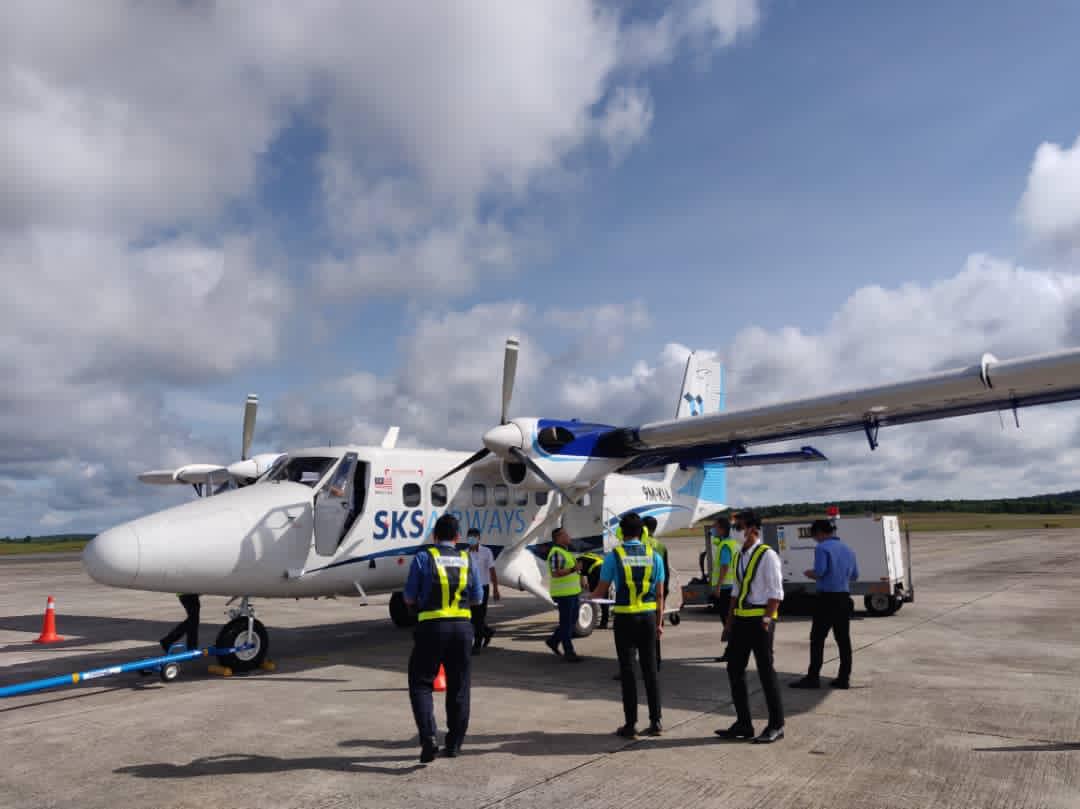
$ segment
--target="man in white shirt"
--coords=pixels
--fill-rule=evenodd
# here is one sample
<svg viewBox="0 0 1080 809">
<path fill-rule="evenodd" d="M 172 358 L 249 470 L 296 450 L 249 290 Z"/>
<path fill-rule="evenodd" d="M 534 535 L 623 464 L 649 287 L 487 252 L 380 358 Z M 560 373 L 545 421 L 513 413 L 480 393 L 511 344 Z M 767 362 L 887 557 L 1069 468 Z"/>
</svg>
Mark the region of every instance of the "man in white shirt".
<svg viewBox="0 0 1080 809">
<path fill-rule="evenodd" d="M 784 717 L 780 691 L 773 663 L 773 641 L 779 605 L 783 598 L 782 571 L 781 561 L 776 551 L 760 542 L 761 519 L 750 510 L 736 515 L 734 529 L 743 532 L 744 542 L 736 563 L 736 577 L 723 637 L 728 641 L 727 668 L 737 720 L 730 728 L 717 730 L 715 734 L 726 739 L 753 739 L 755 743 L 772 743 L 784 737 Z M 750 713 L 745 671 L 752 651 L 769 711 L 769 722 L 764 732 L 755 738 Z"/>
<path fill-rule="evenodd" d="M 474 637 L 473 654 L 477 654 L 483 648 L 488 646 L 495 632 L 487 623 L 486 619 L 489 596 L 493 596 L 497 602 L 500 598 L 499 589 L 493 554 L 490 548 L 480 543 L 480 531 L 475 528 L 470 528 L 467 535 L 467 542 L 470 555 L 470 567 L 474 569 L 483 591 L 483 599 L 481 604 L 474 604 L 471 608 Z"/>
</svg>

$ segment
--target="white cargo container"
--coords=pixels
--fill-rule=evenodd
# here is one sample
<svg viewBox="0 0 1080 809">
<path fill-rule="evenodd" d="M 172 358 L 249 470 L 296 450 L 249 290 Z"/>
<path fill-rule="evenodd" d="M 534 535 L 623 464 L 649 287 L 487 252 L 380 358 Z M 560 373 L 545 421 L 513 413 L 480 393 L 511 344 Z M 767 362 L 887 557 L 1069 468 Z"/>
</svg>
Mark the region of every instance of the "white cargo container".
<svg viewBox="0 0 1080 809">
<path fill-rule="evenodd" d="M 865 609 L 873 615 L 890 615 L 898 611 L 904 602 L 914 600 L 914 591 L 910 566 L 910 544 L 902 537 L 898 517 L 890 515 L 867 517 L 853 517 L 836 520 L 836 536 L 850 547 L 856 555 L 860 577 L 851 587 L 852 596 L 862 595 Z M 785 597 L 813 596 L 816 583 L 803 572 L 813 568 L 815 542 L 810 535 L 811 520 L 786 523 L 770 523 L 763 526 L 763 540 L 779 552 L 783 565 Z"/>
</svg>

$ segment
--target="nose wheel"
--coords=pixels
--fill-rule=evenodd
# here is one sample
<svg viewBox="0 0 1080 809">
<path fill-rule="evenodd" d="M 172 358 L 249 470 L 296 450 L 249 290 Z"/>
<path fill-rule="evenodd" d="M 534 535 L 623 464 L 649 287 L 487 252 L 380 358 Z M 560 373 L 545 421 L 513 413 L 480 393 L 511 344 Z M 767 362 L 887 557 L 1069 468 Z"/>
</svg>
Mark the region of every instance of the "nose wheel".
<svg viewBox="0 0 1080 809">
<path fill-rule="evenodd" d="M 250 647 L 230 654 L 218 656 L 218 663 L 237 672 L 245 672 L 259 668 L 266 659 L 269 649 L 269 641 L 268 634 L 263 624 L 254 617 L 254 608 L 249 602 L 248 598 L 244 596 L 239 607 L 229 611 L 231 620 L 222 628 L 217 637 L 216 644 L 218 648 L 228 648 L 244 646 Z"/>
</svg>

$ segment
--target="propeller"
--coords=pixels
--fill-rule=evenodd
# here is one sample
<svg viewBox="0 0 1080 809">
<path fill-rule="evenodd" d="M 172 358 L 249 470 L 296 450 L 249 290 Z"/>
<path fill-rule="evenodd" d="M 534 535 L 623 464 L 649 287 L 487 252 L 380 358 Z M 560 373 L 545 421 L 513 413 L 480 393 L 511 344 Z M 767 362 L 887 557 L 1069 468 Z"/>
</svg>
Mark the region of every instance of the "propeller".
<svg viewBox="0 0 1080 809">
<path fill-rule="evenodd" d="M 514 336 L 507 339 L 504 354 L 504 360 L 502 386 L 502 395 L 500 425 L 506 424 L 509 419 L 508 413 L 514 386 L 519 349 L 519 342 Z"/>
<path fill-rule="evenodd" d="M 243 421 L 241 460 L 248 460 L 251 445 L 253 440 L 258 403 L 258 398 L 256 394 L 248 394 L 245 405 Z"/>
<path fill-rule="evenodd" d="M 506 340 L 504 355 L 500 425 L 496 430 L 502 428 L 507 430 L 509 408 L 513 392 L 519 349 L 519 340 L 513 336 Z M 490 455 L 492 450 L 485 446 L 449 471 L 437 478 L 436 482 L 441 481 L 465 469 Z M 520 431 L 515 427 L 511 427 L 517 434 L 520 439 Z"/>
<path fill-rule="evenodd" d="M 562 495 L 564 502 L 573 503 L 580 506 L 580 503 L 576 500 L 562 488 L 552 480 L 548 474 L 531 458 L 523 451 L 516 447 L 511 447 L 508 452 L 521 463 L 522 463 L 555 491 Z"/>
</svg>

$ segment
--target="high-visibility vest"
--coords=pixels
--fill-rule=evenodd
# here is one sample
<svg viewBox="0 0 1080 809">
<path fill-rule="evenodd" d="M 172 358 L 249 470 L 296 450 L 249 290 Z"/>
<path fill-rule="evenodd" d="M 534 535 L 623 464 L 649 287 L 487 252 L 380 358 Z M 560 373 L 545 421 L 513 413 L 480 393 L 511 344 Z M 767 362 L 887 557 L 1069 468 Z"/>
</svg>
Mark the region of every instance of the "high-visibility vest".
<svg viewBox="0 0 1080 809">
<path fill-rule="evenodd" d="M 612 609 L 617 614 L 643 613 L 655 611 L 657 605 L 653 578 L 654 570 L 654 551 L 642 544 L 640 550 L 622 545 L 617 546 L 614 550 L 622 567 L 622 574 L 616 588 L 615 603 Z"/>
<path fill-rule="evenodd" d="M 741 580 L 734 613 L 735 617 L 763 617 L 766 613 L 765 605 L 747 605 L 746 600 L 749 594 L 752 583 L 757 572 L 760 560 L 771 548 L 762 543 L 753 551 Z"/>
<path fill-rule="evenodd" d="M 736 561 L 738 554 L 738 542 L 730 538 L 721 539 L 713 537 L 714 556 L 710 575 L 710 582 L 713 587 L 733 588 L 735 580 Z M 720 580 L 721 556 L 724 547 L 729 548 L 730 558 L 727 572 L 723 580 Z"/>
<path fill-rule="evenodd" d="M 576 564 L 576 559 L 572 553 L 558 545 L 553 545 L 547 557 L 547 562 L 550 575 L 549 592 L 552 598 L 564 597 L 577 595 L 581 593 L 580 575 L 573 569 Z M 562 576 L 555 576 L 554 571 L 559 567 L 572 569 L 572 573 Z"/>
<path fill-rule="evenodd" d="M 467 588 L 469 566 L 468 551 L 456 551 L 445 554 L 434 546 L 423 550 L 430 555 L 432 584 L 426 601 L 422 606 L 418 618 L 420 622 L 431 620 L 448 619 L 471 619 L 471 610 L 464 594 Z"/>
</svg>

